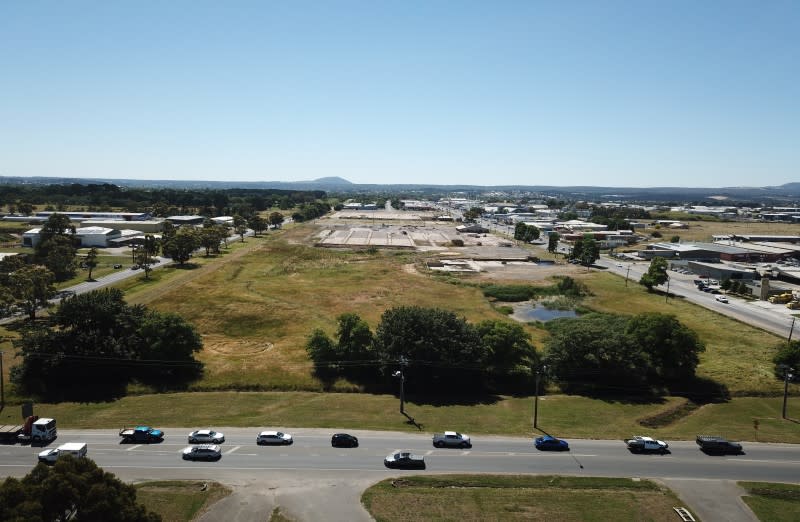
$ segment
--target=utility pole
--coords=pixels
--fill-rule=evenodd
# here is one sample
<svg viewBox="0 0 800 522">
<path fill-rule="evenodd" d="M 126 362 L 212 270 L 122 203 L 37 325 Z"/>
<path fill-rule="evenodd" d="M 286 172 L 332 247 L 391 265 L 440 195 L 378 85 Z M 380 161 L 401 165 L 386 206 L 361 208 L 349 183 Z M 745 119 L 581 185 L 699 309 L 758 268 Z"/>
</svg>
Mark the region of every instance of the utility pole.
<svg viewBox="0 0 800 522">
<path fill-rule="evenodd" d="M 538 368 L 536 372 L 535 387 L 534 415 L 533 418 L 533 428 L 536 429 L 538 428 L 538 412 L 539 390 L 540 380 L 541 374 L 547 370 L 547 366 L 543 365 Z"/>
<path fill-rule="evenodd" d="M 629 264 L 627 268 L 625 283 L 625 286 L 628 287 L 628 282 L 630 270 L 631 266 Z"/>
<path fill-rule="evenodd" d="M 665 298 L 665 302 L 668 302 L 669 292 L 670 279 L 668 276 L 667 281 L 667 288 Z"/>
<path fill-rule="evenodd" d="M 404 382 L 405 380 L 404 369 L 407 363 L 407 359 L 405 357 L 401 357 L 399 361 L 400 365 L 400 370 L 393 373 L 395 374 L 392 375 L 400 380 L 400 413 L 405 415 L 404 408 L 405 399 L 404 394 Z"/>
<path fill-rule="evenodd" d="M 793 374 L 794 368 L 786 367 L 784 371 L 785 372 L 784 383 L 784 392 L 782 412 L 782 418 L 787 419 L 786 413 L 787 411 L 788 387 L 789 381 L 793 378 Z"/>
<path fill-rule="evenodd" d="M 0 350 L 0 410 L 4 409 L 5 404 L 4 397 L 4 377 L 3 358 L 4 352 Z"/>
</svg>

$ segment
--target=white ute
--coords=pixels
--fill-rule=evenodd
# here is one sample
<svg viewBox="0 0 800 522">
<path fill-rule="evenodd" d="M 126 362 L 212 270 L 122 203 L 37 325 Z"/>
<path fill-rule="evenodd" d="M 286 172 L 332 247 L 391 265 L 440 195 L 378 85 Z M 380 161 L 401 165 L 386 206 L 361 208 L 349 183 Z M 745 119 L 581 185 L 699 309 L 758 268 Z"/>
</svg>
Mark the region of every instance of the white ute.
<svg viewBox="0 0 800 522">
<path fill-rule="evenodd" d="M 625 441 L 629 450 L 634 453 L 649 452 L 666 453 L 668 450 L 668 444 L 665 442 L 660 440 L 656 440 L 650 437 L 644 436 L 636 436 Z"/>
<path fill-rule="evenodd" d="M 81 458 L 86 456 L 88 452 L 87 443 L 77 442 L 72 443 L 66 443 L 59 446 L 57 448 L 44 450 L 38 454 L 38 461 L 50 464 L 54 464 L 61 455 L 69 454 L 77 458 Z"/>
</svg>

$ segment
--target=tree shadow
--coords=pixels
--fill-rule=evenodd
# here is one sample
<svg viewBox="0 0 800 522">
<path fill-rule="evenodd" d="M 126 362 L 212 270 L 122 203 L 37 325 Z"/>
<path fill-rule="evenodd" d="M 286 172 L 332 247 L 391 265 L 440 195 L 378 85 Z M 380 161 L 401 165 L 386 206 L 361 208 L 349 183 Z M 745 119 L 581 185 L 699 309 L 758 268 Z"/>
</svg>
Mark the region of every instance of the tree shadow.
<svg viewBox="0 0 800 522">
<path fill-rule="evenodd" d="M 414 404 L 439 407 L 444 406 L 463 406 L 492 405 L 497 403 L 503 399 L 498 395 L 489 393 L 485 394 L 457 395 L 446 394 L 438 395 L 419 395 L 406 393 L 406 401 Z M 400 396 L 395 394 L 398 398 Z"/>
<path fill-rule="evenodd" d="M 409 424 L 414 426 L 420 431 L 422 431 L 423 427 L 423 425 L 419 423 L 416 422 L 414 418 L 409 415 L 405 412 L 402 412 L 402 416 L 403 414 L 407 419 L 406 424 Z"/>
</svg>

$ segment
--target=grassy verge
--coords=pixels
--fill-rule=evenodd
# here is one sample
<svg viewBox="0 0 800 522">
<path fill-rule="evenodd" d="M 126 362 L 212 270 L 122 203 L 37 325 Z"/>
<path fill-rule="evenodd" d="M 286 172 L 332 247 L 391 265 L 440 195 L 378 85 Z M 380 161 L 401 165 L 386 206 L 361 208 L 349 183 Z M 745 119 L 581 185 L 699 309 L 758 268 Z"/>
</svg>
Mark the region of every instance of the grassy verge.
<svg viewBox="0 0 800 522">
<path fill-rule="evenodd" d="M 398 411 L 398 399 L 383 395 L 295 392 L 212 392 L 201 394 L 185 393 L 133 396 L 107 403 L 86 403 L 36 404 L 39 414 L 55 417 L 62 428 L 116 428 L 133 423 L 144 423 L 168 428 L 174 426 L 274 426 L 417 431 Z M 539 424 L 547 432 L 566 437 L 606 439 L 620 439 L 644 432 L 670 440 L 692 440 L 698 433 L 714 433 L 741 440 L 754 440 L 753 417 L 760 420 L 758 440 L 763 441 L 800 443 L 800 424 L 779 420 L 781 399 L 733 399 L 728 403 L 703 406 L 680 421 L 659 429 L 645 428 L 638 422 L 655 412 L 666 411 L 682 404 L 683 398 L 665 398 L 663 402 L 642 404 L 606 401 L 581 397 L 557 395 L 545 397 L 539 404 Z M 531 420 L 532 398 L 500 397 L 496 402 L 455 405 L 408 403 L 405 410 L 428 432 L 454 427 L 472 434 L 502 434 L 520 436 L 532 436 Z M 0 424 L 16 423 L 20 411 L 14 406 L 0 413 Z M 800 416 L 800 397 L 790 400 L 789 411 Z"/>
<path fill-rule="evenodd" d="M 175 522 L 188 522 L 192 520 L 214 503 L 230 494 L 230 490 L 223 485 L 213 482 L 208 483 L 189 481 L 157 481 L 136 484 L 138 502 L 143 505 L 149 510 L 161 515 L 164 521 Z"/>
<path fill-rule="evenodd" d="M 675 519 L 673 507 L 681 504 L 673 492 L 648 480 L 578 477 L 466 475 L 412 476 L 397 480 L 387 479 L 369 488 L 362 497 L 362 503 L 377 521 L 422 520 L 571 520 L 590 521 L 622 520 L 641 521 L 671 521 Z"/>
<path fill-rule="evenodd" d="M 747 491 L 747 495 L 743 497 L 744 502 L 749 506 L 761 521 L 778 522 L 784 522 L 796 521 L 800 512 L 800 485 L 754 482 L 740 482 L 739 484 Z"/>
</svg>

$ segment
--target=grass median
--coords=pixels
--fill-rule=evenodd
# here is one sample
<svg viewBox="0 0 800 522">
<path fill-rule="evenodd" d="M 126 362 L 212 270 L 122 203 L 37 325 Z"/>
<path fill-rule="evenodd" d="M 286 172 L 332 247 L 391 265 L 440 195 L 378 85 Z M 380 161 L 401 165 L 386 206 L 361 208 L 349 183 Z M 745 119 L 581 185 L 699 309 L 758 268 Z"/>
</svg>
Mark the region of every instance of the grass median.
<svg viewBox="0 0 800 522">
<path fill-rule="evenodd" d="M 61 428 L 107 428 L 114 430 L 124 425 L 149 424 L 158 427 L 292 427 L 390 430 L 416 432 L 421 431 L 399 413 L 399 400 L 393 396 L 346 393 L 279 392 L 208 392 L 131 396 L 110 402 L 84 403 L 36 404 L 39 415 L 56 417 Z M 697 434 L 718 434 L 734 439 L 800 443 L 800 424 L 780 419 L 781 399 L 767 398 L 736 398 L 727 403 L 704 406 L 679 421 L 662 428 L 646 428 L 639 422 L 657 412 L 665 412 L 682 404 L 686 399 L 671 397 L 652 403 L 617 402 L 573 396 L 556 395 L 543 397 L 539 404 L 539 426 L 546 432 L 565 437 L 604 439 L 621 439 L 640 434 L 649 434 L 670 440 L 693 440 Z M 486 434 L 532 436 L 532 397 L 498 397 L 484 402 L 451 405 L 408 402 L 405 410 L 427 432 L 455 429 L 474 435 Z M 0 415 L 0 425 L 17 422 L 18 408 L 7 408 Z M 800 397 L 790 400 L 790 413 L 800 415 Z M 753 418 L 761 419 L 758 434 L 753 428 Z"/>
<path fill-rule="evenodd" d="M 448 475 L 444 476 L 414 476 L 385 480 L 367 489 L 362 498 L 362 503 L 378 522 L 413 520 L 473 520 L 494 521 L 523 520 L 604 521 L 673 521 L 676 517 L 673 508 L 682 504 L 672 491 L 647 480 L 580 477 L 489 475 Z"/>
<path fill-rule="evenodd" d="M 760 521 L 768 522 L 792 522 L 797 520 L 800 513 L 800 485 L 792 484 L 753 482 L 740 482 L 739 485 L 743 487 L 747 493 L 742 499 L 753 511 Z"/>
</svg>

